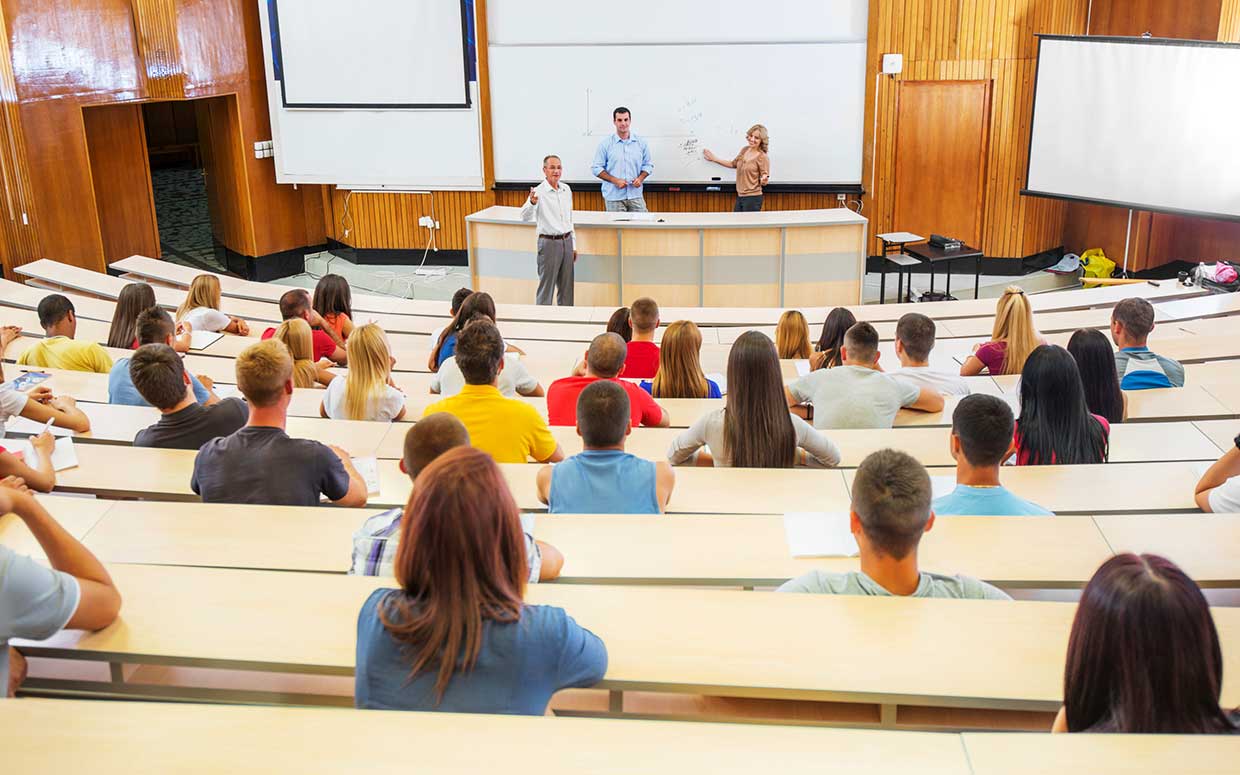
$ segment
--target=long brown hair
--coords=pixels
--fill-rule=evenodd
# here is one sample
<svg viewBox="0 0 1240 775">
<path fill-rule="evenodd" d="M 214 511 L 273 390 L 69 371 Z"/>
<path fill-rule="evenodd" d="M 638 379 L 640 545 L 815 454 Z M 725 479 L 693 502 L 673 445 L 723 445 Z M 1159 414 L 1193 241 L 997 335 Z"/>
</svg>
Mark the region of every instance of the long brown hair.
<svg viewBox="0 0 1240 775">
<path fill-rule="evenodd" d="M 125 286 L 118 296 L 107 340 L 107 347 L 130 349 L 136 337 L 136 325 L 138 314 L 157 304 L 153 288 L 145 282 L 134 282 Z"/>
<path fill-rule="evenodd" d="M 700 366 L 701 332 L 693 321 L 682 320 L 671 323 L 664 332 L 660 347 L 659 367 L 652 383 L 652 396 L 662 398 L 707 398 L 710 392 L 708 382 Z"/>
<path fill-rule="evenodd" d="M 824 322 L 817 348 L 819 352 L 827 353 L 827 357 L 820 368 L 831 368 L 842 364 L 841 349 L 846 331 L 857 322 L 854 314 L 846 308 L 836 307 L 828 314 Z"/>
<path fill-rule="evenodd" d="M 470 294 L 461 304 L 457 312 L 443 329 L 430 354 L 428 362 L 428 367 L 431 372 L 437 373 L 439 369 L 439 354 L 447 339 L 452 334 L 459 333 L 470 320 L 477 314 L 482 314 L 494 321 L 496 320 L 496 309 L 493 299 L 488 293 L 479 291 Z"/>
<path fill-rule="evenodd" d="M 519 511 L 499 467 L 486 452 L 467 446 L 449 450 L 422 470 L 415 481 L 412 495 L 405 509 L 400 542 L 394 562 L 394 572 L 401 591 L 389 594 L 379 607 L 380 620 L 390 635 L 405 646 L 412 657 L 410 681 L 423 672 L 438 671 L 435 689 L 438 703 L 456 670 L 471 671 L 481 648 L 484 621 L 507 623 L 519 621 L 528 570 Z"/>
<path fill-rule="evenodd" d="M 796 310 L 788 310 L 781 315 L 776 330 L 776 347 L 779 358 L 784 359 L 809 359 L 812 352 L 812 346 L 810 341 L 808 325 L 802 313 Z"/>
<path fill-rule="evenodd" d="M 351 303 L 351 290 L 346 277 L 334 274 L 325 274 L 317 283 L 313 294 L 312 305 L 314 310 L 324 317 L 334 314 L 344 314 L 352 320 L 353 314 Z"/>
<path fill-rule="evenodd" d="M 728 393 L 724 413 L 724 447 L 728 451 L 733 467 L 762 468 L 790 468 L 795 464 L 797 443 L 795 430 L 787 405 L 778 355 L 771 340 L 759 331 L 749 331 L 739 337 L 730 350 L 727 368 Z"/>
<path fill-rule="evenodd" d="M 1039 344 L 1038 336 L 1034 327 L 1031 307 L 1023 289 L 1018 286 L 1008 286 L 997 303 L 995 319 L 992 331 L 992 340 L 1005 342 L 1004 359 L 1002 369 L 1002 374 L 1020 374 L 1029 355 Z"/>
</svg>

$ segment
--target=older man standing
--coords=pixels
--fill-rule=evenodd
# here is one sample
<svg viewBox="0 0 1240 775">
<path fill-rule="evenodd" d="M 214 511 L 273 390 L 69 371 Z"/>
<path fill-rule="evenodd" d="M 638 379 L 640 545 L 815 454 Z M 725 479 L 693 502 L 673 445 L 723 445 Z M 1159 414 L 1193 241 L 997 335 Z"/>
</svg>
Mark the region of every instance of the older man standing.
<svg viewBox="0 0 1240 775">
<path fill-rule="evenodd" d="M 647 212 L 643 196 L 642 183 L 653 171 L 648 145 L 644 139 L 631 134 L 631 113 L 627 107 L 614 108 L 613 117 L 616 133 L 605 138 L 597 148 L 592 165 L 592 173 L 603 181 L 601 188 L 607 211 Z"/>
<path fill-rule="evenodd" d="M 574 266 L 577 254 L 574 246 L 572 193 L 568 184 L 559 182 L 562 175 L 562 162 L 558 156 L 549 155 L 544 158 L 543 169 L 545 180 L 529 190 L 529 196 L 521 211 L 522 221 L 536 220 L 537 242 L 537 265 L 539 280 L 536 293 L 536 303 L 540 305 L 553 305 L 553 293 L 558 296 L 558 305 L 572 306 L 574 297 Z"/>
</svg>

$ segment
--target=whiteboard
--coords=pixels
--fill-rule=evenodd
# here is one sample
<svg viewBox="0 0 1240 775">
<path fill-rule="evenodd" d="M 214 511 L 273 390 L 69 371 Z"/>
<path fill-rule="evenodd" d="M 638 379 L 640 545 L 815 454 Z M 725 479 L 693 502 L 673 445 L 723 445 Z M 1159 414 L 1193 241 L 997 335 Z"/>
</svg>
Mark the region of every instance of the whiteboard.
<svg viewBox="0 0 1240 775">
<path fill-rule="evenodd" d="M 1240 219 L 1240 157 L 1234 143 L 1240 123 L 1240 101 L 1219 91 L 1220 85 L 1240 83 L 1240 46 L 1213 43 L 1158 40 L 1044 37 L 1040 43 L 1026 192 L 1128 207 Z"/>
<path fill-rule="evenodd" d="M 616 69 L 616 52 L 610 47 L 499 47 L 490 50 L 491 101 L 495 174 L 498 181 L 521 181 L 539 178 L 543 155 L 560 154 L 568 182 L 596 180 L 589 167 L 598 144 L 613 133 L 612 110 L 622 104 L 632 112 L 632 132 L 648 141 L 654 166 L 651 183 L 735 181 L 735 171 L 706 161 L 701 152 L 706 148 L 729 160 L 744 146 L 747 129 L 757 122 L 766 126 L 770 135 L 771 182 L 781 183 L 860 184 L 866 43 L 839 44 L 704 45 L 687 47 L 625 46 L 623 69 Z M 813 80 L 794 78 L 769 79 L 768 73 L 817 73 Z M 571 67 L 548 67 L 548 59 L 571 62 Z M 678 68 L 697 77 L 668 79 Z M 537 93 L 531 91 L 530 72 L 538 72 Z"/>
<path fill-rule="evenodd" d="M 412 3 L 405 0 L 280 0 L 271 4 L 278 23 L 275 45 L 279 47 L 284 103 L 285 107 L 469 107 L 468 70 L 463 29 L 464 2 L 457 0 Z"/>
</svg>

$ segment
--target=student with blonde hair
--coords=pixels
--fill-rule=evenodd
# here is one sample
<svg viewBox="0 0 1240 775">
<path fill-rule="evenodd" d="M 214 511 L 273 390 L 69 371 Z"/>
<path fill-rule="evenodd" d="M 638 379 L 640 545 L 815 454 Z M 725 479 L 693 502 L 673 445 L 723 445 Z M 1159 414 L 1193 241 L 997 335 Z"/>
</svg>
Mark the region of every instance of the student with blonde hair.
<svg viewBox="0 0 1240 775">
<path fill-rule="evenodd" d="M 349 369 L 346 377 L 332 380 L 327 387 L 320 409 L 321 415 L 326 418 L 383 421 L 397 421 L 403 418 L 406 411 L 404 394 L 392 384 L 390 373 L 392 361 L 386 335 L 380 326 L 372 323 L 355 327 L 347 343 Z"/>
<path fill-rule="evenodd" d="M 329 385 L 338 376 L 329 370 L 336 364 L 325 358 L 317 362 L 313 360 L 313 343 L 312 330 L 307 322 L 300 318 L 293 318 L 283 322 L 276 330 L 273 338 L 284 343 L 289 350 L 294 360 L 293 380 L 296 388 L 312 388 Z"/>
<path fill-rule="evenodd" d="M 721 398 L 722 394 L 717 383 L 705 377 L 700 364 L 700 351 L 702 340 L 700 331 L 693 321 L 682 320 L 674 322 L 665 329 L 659 355 L 659 366 L 653 380 L 643 380 L 639 385 L 656 398 Z"/>
<path fill-rule="evenodd" d="M 796 310 L 788 310 L 781 315 L 776 330 L 775 343 L 779 359 L 811 359 L 813 349 L 810 341 L 808 324 L 802 313 Z"/>
<path fill-rule="evenodd" d="M 1008 374 L 1020 374 L 1029 355 L 1042 342 L 1034 326 L 1031 306 L 1022 288 L 1018 286 L 1008 286 L 997 305 L 991 341 L 979 345 L 960 369 L 960 376 L 976 376 L 986 369 L 990 375 Z"/>
<path fill-rule="evenodd" d="M 189 324 L 192 330 L 200 331 L 223 332 L 245 336 L 249 335 L 249 326 L 244 320 L 221 312 L 221 289 L 218 277 L 210 274 L 203 274 L 194 278 L 184 300 L 176 311 L 176 322 Z"/>
</svg>

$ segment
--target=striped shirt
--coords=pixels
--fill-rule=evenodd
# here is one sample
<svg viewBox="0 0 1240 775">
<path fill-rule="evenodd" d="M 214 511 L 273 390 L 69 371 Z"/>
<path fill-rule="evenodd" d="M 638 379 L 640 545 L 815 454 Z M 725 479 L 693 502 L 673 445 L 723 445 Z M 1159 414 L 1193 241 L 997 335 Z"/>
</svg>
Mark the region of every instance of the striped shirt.
<svg viewBox="0 0 1240 775">
<path fill-rule="evenodd" d="M 368 518 L 353 536 L 352 560 L 349 575 L 394 577 L 393 564 L 399 541 L 403 509 L 397 507 Z M 525 531 L 526 554 L 529 571 L 528 582 L 538 583 L 541 567 L 541 552 L 532 536 Z"/>
</svg>

